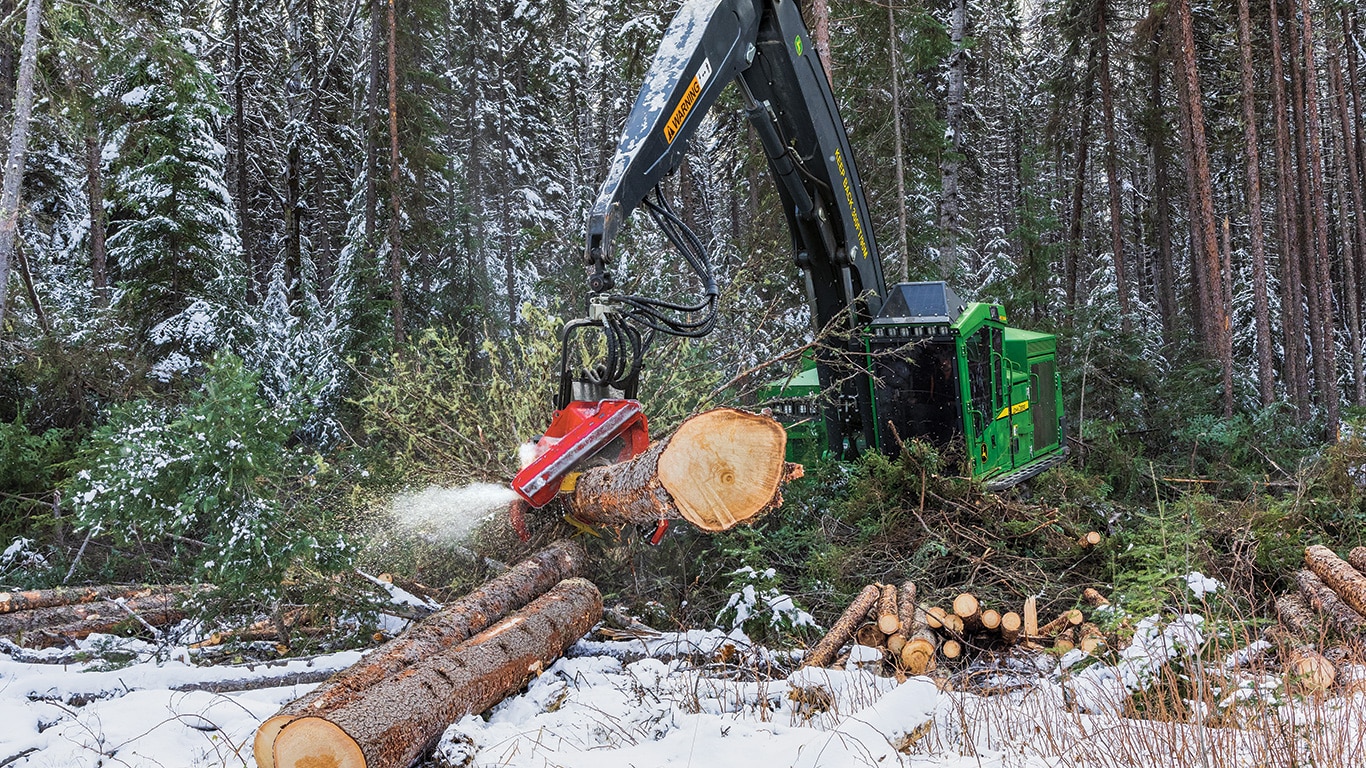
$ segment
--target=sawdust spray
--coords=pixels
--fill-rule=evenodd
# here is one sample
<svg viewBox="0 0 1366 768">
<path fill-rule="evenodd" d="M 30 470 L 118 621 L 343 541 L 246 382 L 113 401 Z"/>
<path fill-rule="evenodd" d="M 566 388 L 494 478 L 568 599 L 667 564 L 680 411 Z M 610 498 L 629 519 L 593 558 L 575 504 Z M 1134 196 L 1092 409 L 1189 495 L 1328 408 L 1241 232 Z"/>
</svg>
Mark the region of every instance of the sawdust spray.
<svg viewBox="0 0 1366 768">
<path fill-rule="evenodd" d="M 421 490 L 401 493 L 391 501 L 391 512 L 399 528 L 431 542 L 451 545 L 463 543 L 478 526 L 506 509 L 518 496 L 509 486 L 487 483 L 476 483 L 458 488 L 449 488 L 433 485 Z"/>
</svg>

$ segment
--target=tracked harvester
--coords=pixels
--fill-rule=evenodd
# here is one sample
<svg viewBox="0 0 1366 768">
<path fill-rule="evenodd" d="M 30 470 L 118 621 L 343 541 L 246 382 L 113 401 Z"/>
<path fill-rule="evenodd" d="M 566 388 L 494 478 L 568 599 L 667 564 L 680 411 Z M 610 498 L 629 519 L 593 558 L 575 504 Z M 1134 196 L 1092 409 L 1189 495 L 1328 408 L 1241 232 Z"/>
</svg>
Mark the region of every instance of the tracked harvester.
<svg viewBox="0 0 1366 768">
<path fill-rule="evenodd" d="M 887 285 L 854 155 L 827 79 L 796 0 L 688 0 L 669 25 L 632 111 L 588 222 L 585 258 L 591 295 L 588 317 L 566 326 L 566 346 L 578 332 L 597 331 L 606 336 L 606 358 L 588 370 L 573 372 L 565 355 L 554 428 L 536 447 L 537 458 L 512 484 L 532 507 L 542 505 L 581 467 L 594 462 L 625 460 L 645 441 L 643 418 L 626 427 L 599 414 L 632 410 L 645 351 L 657 333 L 700 338 L 714 327 L 718 290 L 703 243 L 671 208 L 658 185 L 681 165 L 688 142 L 725 88 L 734 83 L 769 164 L 791 235 L 795 278 L 804 283 L 818 340 L 809 370 L 768 389 L 776 414 L 789 425 L 793 444 L 807 453 L 848 459 L 870 449 L 895 454 L 901 442 L 915 438 L 964 448 L 969 472 L 997 488 L 1011 486 L 1061 461 L 1066 449 L 1055 337 L 1007 327 L 1005 309 L 991 303 L 963 303 L 944 282 Z M 612 241 L 633 211 L 643 207 L 662 230 L 702 289 L 693 302 L 619 293 L 611 271 Z"/>
</svg>

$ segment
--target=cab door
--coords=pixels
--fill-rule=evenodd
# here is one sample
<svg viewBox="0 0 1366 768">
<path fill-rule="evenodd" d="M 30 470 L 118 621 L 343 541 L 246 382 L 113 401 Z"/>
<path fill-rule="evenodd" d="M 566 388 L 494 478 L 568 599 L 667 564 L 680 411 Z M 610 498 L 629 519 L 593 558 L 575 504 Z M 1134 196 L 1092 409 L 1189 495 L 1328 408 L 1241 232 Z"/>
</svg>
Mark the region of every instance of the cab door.
<svg viewBox="0 0 1366 768">
<path fill-rule="evenodd" d="M 963 341 L 964 376 L 966 383 L 964 395 L 966 445 L 973 476 L 977 477 L 1012 467 L 1010 444 L 1010 408 L 1003 349 L 1003 328 L 989 323 L 983 325 Z"/>
</svg>

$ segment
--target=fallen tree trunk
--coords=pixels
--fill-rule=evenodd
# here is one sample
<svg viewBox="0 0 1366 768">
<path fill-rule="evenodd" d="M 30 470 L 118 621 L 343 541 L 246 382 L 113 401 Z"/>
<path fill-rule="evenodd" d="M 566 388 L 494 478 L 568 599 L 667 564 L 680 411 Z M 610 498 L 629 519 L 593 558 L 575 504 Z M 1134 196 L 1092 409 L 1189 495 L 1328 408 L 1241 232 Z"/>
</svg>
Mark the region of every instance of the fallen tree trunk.
<svg viewBox="0 0 1366 768">
<path fill-rule="evenodd" d="M 630 524 L 652 525 L 665 520 L 682 519 L 707 532 L 720 532 L 749 521 L 782 503 L 781 489 L 785 483 L 802 475 L 802 465 L 785 463 L 786 433 L 782 425 L 769 417 L 729 408 L 719 408 L 690 417 L 673 433 L 630 461 L 586 470 L 580 476 L 569 502 L 573 516 L 584 523 L 619 527 Z"/>
<path fill-rule="evenodd" d="M 1349 552 L 1348 561 L 1352 566 L 1360 572 L 1366 573 L 1366 556 L 1366 546 L 1356 546 Z"/>
<path fill-rule="evenodd" d="M 73 606 L 59 606 L 20 611 L 0 617 L 0 635 L 9 636 L 21 645 L 28 647 L 47 648 L 65 644 L 69 641 L 82 639 L 96 633 L 110 633 L 130 623 L 142 628 L 140 620 L 154 627 L 165 626 L 183 619 L 186 614 L 180 607 L 180 596 L 171 594 L 151 595 L 124 600 L 120 603 L 112 600 Z"/>
<path fill-rule="evenodd" d="M 190 588 L 184 585 L 98 585 L 82 587 L 68 587 L 10 592 L 0 592 L 0 614 L 63 606 L 79 605 L 107 599 L 146 597 L 156 594 L 179 594 Z"/>
<path fill-rule="evenodd" d="M 833 625 L 827 633 L 806 655 L 802 663 L 802 667 L 826 667 L 832 662 L 836 654 L 864 622 L 866 616 L 878 601 L 881 595 L 880 589 L 875 585 L 868 585 L 855 598 Z"/>
<path fill-rule="evenodd" d="M 1366 615 L 1366 577 L 1347 562 L 1338 557 L 1333 551 L 1321 545 L 1307 547 L 1305 554 L 1306 565 L 1346 603 L 1361 614 Z"/>
<path fill-rule="evenodd" d="M 343 706 L 321 716 L 303 716 L 284 725 L 274 743 L 274 765 L 284 768 L 327 766 L 331 768 L 405 768 L 418 760 L 435 742 L 447 726 L 465 715 L 484 711 L 523 686 L 528 678 L 546 668 L 600 619 L 602 611 L 601 594 L 591 582 L 577 578 L 564 581 L 522 609 L 449 651 L 439 653 L 372 687 Z"/>
<path fill-rule="evenodd" d="M 430 616 L 305 696 L 286 705 L 258 728 L 253 747 L 258 767 L 273 768 L 272 745 L 283 727 L 292 720 L 305 715 L 324 715 L 355 700 L 368 689 L 426 659 L 445 652 L 477 634 L 512 611 L 522 608 L 563 580 L 579 574 L 585 554 L 579 545 L 567 540 L 551 545 Z"/>
<path fill-rule="evenodd" d="M 878 628 L 886 635 L 893 635 L 899 630 L 900 624 L 897 586 L 893 584 L 882 585 L 878 608 Z"/>
<path fill-rule="evenodd" d="M 1310 570 L 1299 570 L 1295 577 L 1300 594 L 1313 609 L 1328 618 L 1340 635 L 1347 638 L 1359 639 L 1366 628 L 1363 617 L 1348 605 L 1331 589 Z"/>
<path fill-rule="evenodd" d="M 1296 635 L 1303 637 L 1315 637 L 1318 633 L 1318 623 L 1313 612 L 1304 600 L 1296 593 L 1288 593 L 1280 596 L 1275 603 L 1276 613 L 1282 624 Z"/>
</svg>

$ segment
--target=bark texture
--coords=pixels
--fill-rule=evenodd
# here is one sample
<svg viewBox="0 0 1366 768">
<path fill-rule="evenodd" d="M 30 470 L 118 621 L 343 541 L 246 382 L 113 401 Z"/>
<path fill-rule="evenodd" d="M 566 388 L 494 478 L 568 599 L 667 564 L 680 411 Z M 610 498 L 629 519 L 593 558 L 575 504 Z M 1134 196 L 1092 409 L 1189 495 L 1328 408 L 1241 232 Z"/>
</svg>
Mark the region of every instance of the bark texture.
<svg viewBox="0 0 1366 768">
<path fill-rule="evenodd" d="M 188 587 L 180 585 L 162 586 L 132 585 L 99 585 L 82 587 L 68 587 L 10 592 L 0 592 L 0 614 L 63 606 L 73 606 L 108 599 L 145 597 L 157 594 L 170 594 L 184 592 Z"/>
<path fill-rule="evenodd" d="M 362 768 L 404 768 L 416 762 L 433 744 L 449 724 L 466 715 L 484 711 L 518 689 L 551 663 L 598 621 L 602 612 L 601 595 L 592 583 L 578 578 L 564 581 L 520 611 L 490 627 L 454 649 L 429 657 L 323 717 L 309 716 L 290 721 L 281 731 L 274 744 L 274 765 L 284 768 Z"/>
<path fill-rule="evenodd" d="M 867 585 L 846 609 L 824 637 L 806 654 L 802 666 L 817 667 L 826 667 L 832 662 L 837 652 L 863 623 L 865 618 L 881 598 L 881 590 L 875 585 Z"/>
<path fill-rule="evenodd" d="M 584 471 L 569 502 L 573 515 L 585 523 L 603 525 L 654 524 L 662 520 L 683 519 L 706 532 L 719 532 L 751 520 L 782 503 L 781 489 L 786 482 L 801 476 L 802 466 L 785 462 L 786 431 L 770 417 L 722 407 L 690 417 L 675 432 L 630 461 Z"/>
<path fill-rule="evenodd" d="M 4 170 L 3 186 L 0 186 L 0 325 L 3 325 L 6 309 L 7 290 L 10 267 L 14 257 L 21 188 L 30 120 L 34 98 L 34 84 L 42 4 L 41 0 L 28 0 L 18 76 L 15 88 L 15 111 L 11 131 L 9 151 Z"/>
<path fill-rule="evenodd" d="M 1321 545 L 1315 545 L 1306 548 L 1305 559 L 1310 569 L 1346 603 L 1359 613 L 1366 615 L 1366 578 L 1350 564 L 1340 558 L 1328 548 Z"/>
<path fill-rule="evenodd" d="M 0 616 L 0 635 L 12 637 L 23 646 L 42 648 L 60 646 L 96 633 L 111 633 L 126 626 L 143 627 L 139 619 L 154 627 L 164 626 L 183 619 L 186 613 L 180 609 L 180 595 L 148 594 L 127 600 L 121 605 L 112 601 L 71 606 L 58 606 L 22 611 Z"/>
<path fill-rule="evenodd" d="M 258 766 L 269 768 L 273 766 L 272 746 L 282 729 L 291 721 L 305 715 L 324 715 L 359 699 L 364 692 L 406 671 L 427 659 L 446 652 L 485 629 L 511 612 L 521 609 L 562 581 L 579 574 L 585 556 L 581 546 L 562 540 L 544 549 L 424 620 L 308 694 L 286 705 L 259 728 L 253 746 Z"/>
<path fill-rule="evenodd" d="M 1317 612 L 1327 617 L 1339 634 L 1348 637 L 1359 637 L 1366 628 L 1362 616 L 1343 601 L 1310 570 L 1302 570 L 1296 573 L 1296 581 L 1301 597 Z"/>
</svg>

